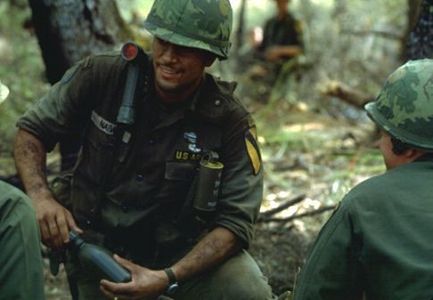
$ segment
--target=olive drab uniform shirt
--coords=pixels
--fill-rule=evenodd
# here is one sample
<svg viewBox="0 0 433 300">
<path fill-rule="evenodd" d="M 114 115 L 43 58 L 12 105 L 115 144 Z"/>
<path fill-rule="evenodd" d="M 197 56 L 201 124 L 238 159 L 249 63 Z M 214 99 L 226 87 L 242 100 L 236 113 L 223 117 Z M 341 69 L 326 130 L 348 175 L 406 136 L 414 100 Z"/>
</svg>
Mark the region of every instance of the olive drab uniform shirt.
<svg viewBox="0 0 433 300">
<path fill-rule="evenodd" d="M 185 103 L 166 107 L 157 100 L 153 87 L 153 71 L 150 59 L 144 53 L 140 61 L 141 77 L 135 104 L 136 108 L 135 123 L 121 131 L 116 121 L 125 83 L 126 64 L 118 54 L 105 54 L 86 59 L 68 71 L 62 79 L 19 120 L 18 126 L 38 137 L 50 152 L 64 133 L 82 132 L 82 150 L 73 174 L 71 198 L 65 203 L 81 226 L 104 235 L 104 246 L 139 263 L 156 267 L 180 257 L 194 244 L 203 230 L 221 226 L 231 230 L 247 247 L 253 235 L 253 224 L 257 217 L 262 197 L 262 176 L 260 156 L 255 136 L 255 126 L 250 115 L 232 95 L 234 87 L 228 83 L 219 81 L 207 74 L 199 90 Z M 191 188 L 201 157 L 211 151 L 216 152 L 224 165 L 219 192 L 217 211 L 203 222 L 197 222 L 188 200 L 191 196 Z"/>
<path fill-rule="evenodd" d="M 297 20 L 289 13 L 285 18 L 281 20 L 276 17 L 274 17 L 268 20 L 265 25 L 263 35 L 263 40 L 258 50 L 264 52 L 268 47 L 275 46 L 296 46 L 303 47 L 302 31 L 302 27 L 301 23 Z"/>
<path fill-rule="evenodd" d="M 422 159 L 417 161 L 397 167 L 380 176 L 374 177 L 362 183 L 349 192 L 320 233 L 297 281 L 294 293 L 294 300 L 394 300 L 398 299 L 413 300 L 433 300 L 433 187 L 432 183 L 433 159 Z M 361 297 L 365 292 L 365 298 Z"/>
</svg>

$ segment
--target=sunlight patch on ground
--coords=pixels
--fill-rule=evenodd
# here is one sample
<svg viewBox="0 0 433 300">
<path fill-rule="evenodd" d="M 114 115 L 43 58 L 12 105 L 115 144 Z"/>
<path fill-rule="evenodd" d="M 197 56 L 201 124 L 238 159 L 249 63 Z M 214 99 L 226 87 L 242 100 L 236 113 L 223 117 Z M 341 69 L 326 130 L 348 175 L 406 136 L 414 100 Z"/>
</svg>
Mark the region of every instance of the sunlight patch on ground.
<svg viewBox="0 0 433 300">
<path fill-rule="evenodd" d="M 0 104 L 6 100 L 9 95 L 10 91 L 8 87 L 0 81 Z"/>
<path fill-rule="evenodd" d="M 311 0 L 312 4 L 318 5 L 319 7 L 319 5 L 327 8 L 331 8 L 334 4 L 335 1 L 333 0 Z"/>
<path fill-rule="evenodd" d="M 308 123 L 304 124 L 297 124 L 289 125 L 284 127 L 283 130 L 287 132 L 302 132 L 307 131 L 322 130 L 324 129 L 324 125 L 320 123 Z"/>
</svg>

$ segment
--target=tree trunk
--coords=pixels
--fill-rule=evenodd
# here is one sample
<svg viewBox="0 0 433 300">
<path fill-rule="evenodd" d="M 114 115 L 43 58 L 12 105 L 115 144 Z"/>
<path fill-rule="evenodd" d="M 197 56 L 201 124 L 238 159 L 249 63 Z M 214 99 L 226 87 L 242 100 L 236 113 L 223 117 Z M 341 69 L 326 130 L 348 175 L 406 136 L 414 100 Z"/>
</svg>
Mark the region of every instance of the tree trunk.
<svg viewBox="0 0 433 300">
<path fill-rule="evenodd" d="M 239 50 L 242 45 L 243 45 L 244 39 L 245 18 L 246 6 L 246 0 L 242 0 L 241 3 L 239 11 L 239 19 L 235 37 L 234 53 L 236 57 L 239 55 Z"/>
<path fill-rule="evenodd" d="M 408 5 L 407 18 L 408 21 L 405 34 L 404 35 L 401 44 L 401 60 L 404 61 L 408 60 L 410 58 L 410 54 L 407 52 L 410 52 L 410 36 L 419 18 L 421 7 L 423 0 L 407 0 Z"/>
<path fill-rule="evenodd" d="M 345 0 L 336 0 L 334 3 L 334 8 L 332 13 L 332 17 L 335 19 L 338 19 L 345 14 L 346 14 L 347 10 L 347 5 L 348 5 Z"/>
<path fill-rule="evenodd" d="M 433 8 L 433 0 L 423 0 L 421 5 L 417 7 L 413 7 L 412 10 L 419 9 L 413 13 L 414 17 L 411 21 L 411 29 L 410 34 L 408 34 L 406 59 L 413 59 L 433 58 L 433 16 L 432 12 Z M 421 0 L 417 1 L 421 3 Z"/>
<path fill-rule="evenodd" d="M 132 38 L 132 34 L 120 16 L 115 0 L 28 0 L 32 10 L 32 20 L 42 53 L 42 55 L 46 68 L 46 75 L 49 82 L 53 84 L 58 81 L 66 70 L 74 63 L 90 54 L 105 51 L 113 48 L 123 42 Z"/>
<path fill-rule="evenodd" d="M 357 90 L 341 82 L 335 81 L 331 81 L 327 83 L 322 87 L 321 94 L 327 96 L 336 97 L 345 102 L 352 105 L 357 108 L 363 110 L 365 104 L 369 102 L 374 100 L 375 96 L 366 94 L 363 91 Z"/>
</svg>

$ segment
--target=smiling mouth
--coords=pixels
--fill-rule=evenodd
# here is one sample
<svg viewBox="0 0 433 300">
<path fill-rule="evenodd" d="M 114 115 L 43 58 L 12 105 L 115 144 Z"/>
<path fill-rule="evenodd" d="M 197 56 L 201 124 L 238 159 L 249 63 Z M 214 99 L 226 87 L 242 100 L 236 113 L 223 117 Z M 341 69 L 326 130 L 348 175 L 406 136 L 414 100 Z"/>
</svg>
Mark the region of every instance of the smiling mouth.
<svg viewBox="0 0 433 300">
<path fill-rule="evenodd" d="M 162 75 L 167 76 L 178 76 L 180 73 L 180 71 L 176 69 L 167 66 L 161 65 L 159 65 L 159 68 L 162 74 Z"/>
</svg>

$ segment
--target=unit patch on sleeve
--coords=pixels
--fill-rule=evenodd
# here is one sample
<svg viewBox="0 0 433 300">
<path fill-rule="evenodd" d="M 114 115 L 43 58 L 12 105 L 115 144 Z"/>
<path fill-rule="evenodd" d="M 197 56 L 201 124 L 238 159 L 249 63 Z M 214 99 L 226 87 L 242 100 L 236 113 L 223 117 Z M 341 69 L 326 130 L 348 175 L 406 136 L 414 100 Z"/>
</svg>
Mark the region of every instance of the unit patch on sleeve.
<svg viewBox="0 0 433 300">
<path fill-rule="evenodd" d="M 256 128 L 254 127 L 248 130 L 245 135 L 245 140 L 247 152 L 253 169 L 254 175 L 258 174 L 261 168 L 261 159 L 259 149 L 258 150 L 256 135 L 257 137 Z"/>
</svg>

